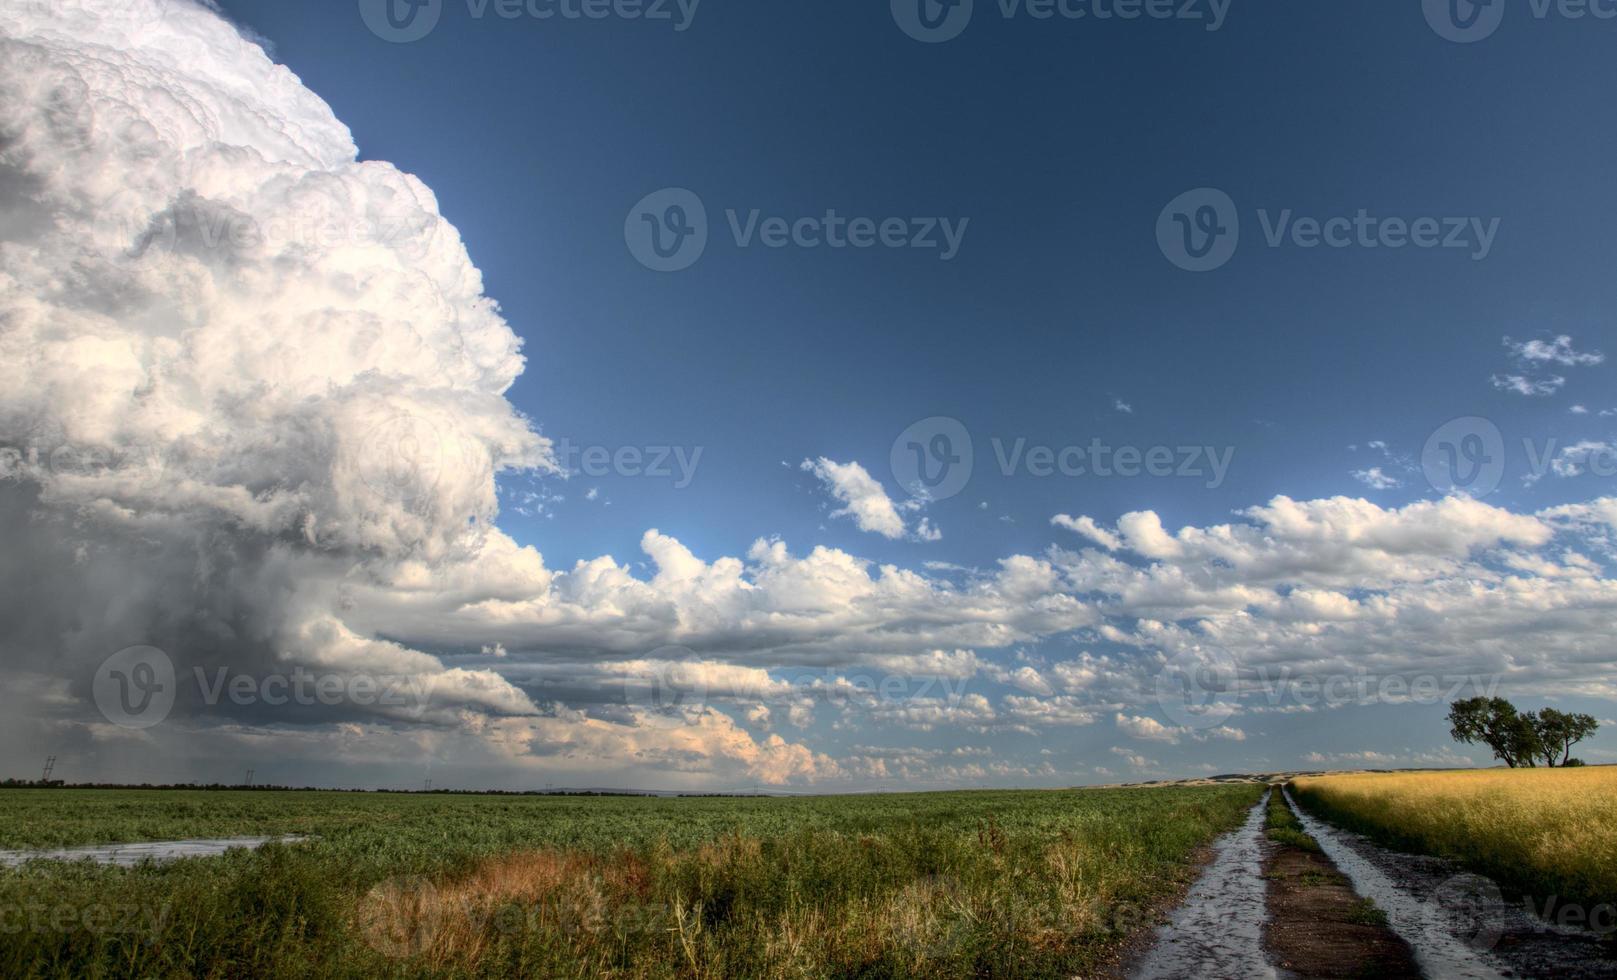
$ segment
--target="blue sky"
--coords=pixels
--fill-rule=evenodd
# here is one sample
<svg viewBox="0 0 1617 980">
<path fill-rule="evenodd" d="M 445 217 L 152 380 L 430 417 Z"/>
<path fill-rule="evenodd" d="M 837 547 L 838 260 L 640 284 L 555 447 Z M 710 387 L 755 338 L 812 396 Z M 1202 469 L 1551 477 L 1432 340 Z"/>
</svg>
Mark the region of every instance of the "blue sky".
<svg viewBox="0 0 1617 980">
<path fill-rule="evenodd" d="M 130 362 L 55 383 L 15 415 L 153 455 L 190 478 L 112 493 L 123 514 L 179 514 L 229 547 L 174 537 L 175 582 L 206 578 L 219 597 L 113 595 L 130 617 L 72 637 L 74 671 L 40 666 L 39 688 L 84 704 L 96 663 L 135 640 L 162 650 L 178 671 L 220 660 L 260 678 L 277 663 L 374 672 L 380 662 L 457 687 L 422 729 L 359 704 L 294 717 L 182 699 L 175 710 L 236 759 L 252 745 L 290 745 L 287 769 L 342 784 L 387 785 L 451 767 L 465 785 L 895 786 L 1064 784 L 1306 765 L 1486 763 L 1447 743 L 1443 697 L 1263 701 L 1261 677 L 1476 677 L 1506 696 L 1617 717 L 1617 579 L 1617 409 L 1612 242 L 1616 20 L 1557 4 L 1483 5 L 1477 27 L 1456 26 L 1442 1 L 1394 6 L 1113 0 L 659 5 L 672 19 L 623 18 L 610 3 L 454 0 L 384 1 L 219 0 L 240 37 L 190 1 L 79 2 L 73 31 L 38 13 L 0 26 L 29 33 L 85 79 L 87 132 L 63 140 L 59 95 L 42 102 L 29 157 L 59 228 L 119 212 L 106 188 L 128 186 L 128 234 L 97 237 L 118 285 L 85 336 L 127 330 Z M 436 483 L 406 499 L 362 500 L 377 474 L 345 456 L 400 419 L 426 420 L 475 466 L 430 466 Z M 384 240 L 240 247 L 153 238 L 199 208 L 264 224 L 332 208 Z M 1247 695 L 1224 717 L 1180 717 L 1159 686 L 1187 658 L 1238 667 Z M 942 494 L 913 494 L 910 443 L 971 467 Z M 849 697 L 841 682 L 938 676 L 956 685 L 948 696 Z M 1179 475 L 1095 474 L 1093 449 L 1160 458 Z M 140 536 L 97 525 L 94 544 L 143 568 Z M 680 704 L 646 703 L 646 674 L 701 689 Z M 650 232 L 704 245 L 653 269 Z M 40 297 L 83 263 L 42 239 L 28 246 L 62 263 Z M 37 473 L 47 510 L 87 490 Z M 107 123 L 136 112 L 166 156 Z M 191 727 L 185 746 L 195 773 L 220 764 Z M 147 71 L 98 75 L 99 45 Z M 926 35 L 911 14 L 949 16 L 958 36 Z M 92 603 L 115 574 L 57 591 Z M 428 231 L 423 242 L 388 239 L 395 218 Z M 1610 730 L 1590 745 L 1590 761 L 1617 761 Z M 865 223 L 870 247 L 829 247 Z M 592 473 L 589 452 L 633 458 Z M 229 656 L 196 642 L 229 635 Z"/>
<path fill-rule="evenodd" d="M 923 46 L 901 33 L 884 5 L 704 4 L 684 32 L 648 22 L 475 18 L 451 1 L 427 38 L 393 45 L 370 34 L 352 4 L 234 2 L 225 8 L 273 41 L 275 52 L 351 126 L 363 156 L 392 161 L 431 185 L 531 358 L 509 397 L 549 434 L 582 445 L 704 447 L 695 481 L 611 478 L 546 485 L 567 498 L 534 520 L 507 511 L 501 524 L 554 559 L 633 554 L 643 528 L 658 526 L 705 554 L 733 553 L 763 533 L 853 546 L 876 559 L 981 563 L 1047 542 L 1049 515 L 1078 508 L 1102 516 L 1150 506 L 1171 522 L 1206 522 L 1281 492 L 1300 498 L 1366 490 L 1348 475 L 1371 464 L 1347 447 L 1375 439 L 1415 455 L 1435 427 L 1458 415 L 1489 416 L 1514 438 L 1608 436 L 1609 420 L 1567 417 L 1570 403 L 1612 408 L 1608 376 L 1574 371 L 1560 396 L 1533 401 L 1492 389 L 1489 378 L 1510 368 L 1500 338 L 1570 334 L 1585 348 L 1611 347 L 1610 214 L 1617 196 L 1603 165 L 1617 150 L 1609 109 L 1611 28 L 1605 22 L 1515 19 L 1475 46 L 1443 42 L 1413 8 L 1372 14 L 1354 5 L 1235 4 L 1216 33 L 1205 22 L 1005 20 L 988 4 L 955 41 Z M 932 511 L 943 545 L 881 542 L 823 517 L 808 478 L 779 464 L 822 455 L 862 461 L 877 476 L 894 439 L 912 421 L 935 415 L 959 417 L 978 441 L 1233 445 L 1230 478 L 1215 491 L 1192 481 L 1003 478 L 994 472 Z M 720 235 L 695 267 L 673 275 L 649 272 L 624 247 L 623 215 L 644 193 L 687 186 L 720 211 L 969 218 L 961 253 L 949 262 L 913 250 L 739 249 Z M 1498 242 L 1485 262 L 1454 251 L 1263 248 L 1254 210 L 1319 215 L 1498 217 Z M 1215 274 L 1188 275 L 1162 259 L 1153 236 L 1158 211 L 1178 193 L 1202 185 L 1224 188 L 1248 217 L 1244 249 Z M 1528 506 L 1589 496 L 1586 486 L 1553 482 L 1503 489 L 1506 502 Z M 1418 478 L 1374 498 L 1397 504 L 1431 493 Z M 596 485 L 610 509 L 581 499 Z"/>
</svg>

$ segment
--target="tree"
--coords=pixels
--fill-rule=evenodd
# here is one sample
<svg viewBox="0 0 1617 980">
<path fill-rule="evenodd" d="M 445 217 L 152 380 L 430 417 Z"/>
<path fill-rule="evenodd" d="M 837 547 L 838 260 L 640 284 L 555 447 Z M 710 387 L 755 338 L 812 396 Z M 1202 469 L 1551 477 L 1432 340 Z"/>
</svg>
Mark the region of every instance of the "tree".
<svg viewBox="0 0 1617 980">
<path fill-rule="evenodd" d="M 1449 713 L 1452 737 L 1465 744 L 1480 742 L 1489 746 L 1495 756 L 1511 767 L 1536 767 L 1541 763 L 1549 767 L 1576 765 L 1570 754 L 1572 746 L 1593 734 L 1598 728 L 1598 722 L 1591 715 L 1562 712 L 1548 707 L 1538 712 L 1519 712 L 1513 704 L 1502 698 L 1477 697 L 1454 702 Z"/>
<path fill-rule="evenodd" d="M 1535 728 L 1540 743 L 1541 755 L 1547 766 L 1566 766 L 1570 764 L 1572 746 L 1595 733 L 1600 724 L 1592 715 L 1577 713 L 1566 713 L 1550 708 L 1545 708 L 1536 715 Z M 1555 761 L 1558 754 L 1561 761 Z"/>
<path fill-rule="evenodd" d="M 1541 753 L 1536 728 L 1532 722 L 1518 713 L 1514 705 L 1501 697 L 1486 698 L 1481 696 L 1455 702 L 1451 707 L 1448 718 L 1451 724 L 1451 736 L 1461 743 L 1468 744 L 1480 742 L 1487 745 L 1509 767 L 1534 766 Z"/>
</svg>

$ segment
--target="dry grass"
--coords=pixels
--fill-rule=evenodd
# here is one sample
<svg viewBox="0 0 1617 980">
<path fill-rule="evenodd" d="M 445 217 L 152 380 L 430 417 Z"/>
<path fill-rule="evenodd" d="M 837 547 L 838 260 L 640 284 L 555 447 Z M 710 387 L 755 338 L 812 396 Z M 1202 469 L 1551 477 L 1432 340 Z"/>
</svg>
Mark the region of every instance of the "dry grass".
<svg viewBox="0 0 1617 980">
<path fill-rule="evenodd" d="M 636 862 L 606 864 L 588 857 L 550 852 L 513 853 L 480 862 L 470 873 L 439 882 L 418 876 L 383 881 L 362 898 L 356 916 L 366 943 L 391 956 L 417 956 L 436 966 L 456 963 L 474 967 L 480 962 L 494 935 L 511 925 L 500 910 L 511 907 L 541 919 L 554 918 L 557 925 L 597 923 L 603 919 L 610 891 L 619 900 L 634 891 Z"/>
<path fill-rule="evenodd" d="M 1449 858 L 1531 894 L 1590 904 L 1617 901 L 1617 766 L 1562 769 L 1509 769 L 1398 773 L 1365 773 L 1298 778 L 1294 784 L 1298 802 L 1338 823 L 1398 847 Z"/>
<path fill-rule="evenodd" d="M 733 832 L 683 852 L 664 848 L 603 854 L 552 849 L 511 853 L 482 859 L 463 872 L 434 879 L 416 876 L 385 881 L 361 898 L 356 909 L 356 930 L 368 946 L 413 973 L 473 975 L 562 970 L 579 976 L 800 977 L 865 974 L 909 976 L 998 975 L 1068 975 L 1072 964 L 1093 965 L 1124 936 L 1149 921 L 1141 912 L 1154 889 L 1137 877 L 1148 864 L 1145 848 L 1114 840 L 1105 848 L 1066 833 L 1041 847 L 1029 847 L 990 822 L 979 827 L 944 863 L 958 867 L 913 877 L 913 846 L 938 847 L 938 841 L 811 835 L 781 842 Z M 826 876 L 815 894 L 779 894 L 776 888 L 786 867 L 805 876 L 793 890 Z"/>
</svg>

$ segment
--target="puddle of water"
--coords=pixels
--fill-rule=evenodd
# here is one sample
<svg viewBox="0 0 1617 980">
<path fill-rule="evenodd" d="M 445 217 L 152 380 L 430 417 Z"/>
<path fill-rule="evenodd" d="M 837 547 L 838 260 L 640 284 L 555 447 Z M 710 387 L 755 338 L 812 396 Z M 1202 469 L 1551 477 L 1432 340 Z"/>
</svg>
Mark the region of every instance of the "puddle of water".
<svg viewBox="0 0 1617 980">
<path fill-rule="evenodd" d="M 1240 829 L 1215 842 L 1215 857 L 1190 890 L 1184 903 L 1172 913 L 1169 923 L 1158 929 L 1155 943 L 1135 974 L 1135 980 L 1169 980 L 1175 978 L 1275 978 L 1279 975 L 1263 950 L 1262 932 L 1266 919 L 1267 884 L 1261 876 L 1263 830 L 1268 797 L 1266 793 Z"/>
<path fill-rule="evenodd" d="M 1431 856 L 1403 854 L 1389 850 L 1358 834 L 1344 831 L 1313 817 L 1288 797 L 1305 828 L 1365 896 L 1370 897 L 1388 914 L 1390 924 L 1411 946 L 1428 974 L 1440 977 L 1551 977 L 1584 980 L 1617 977 L 1617 965 L 1612 946 L 1580 931 L 1559 928 L 1529 913 L 1521 902 L 1509 902 L 1491 879 L 1461 870 L 1451 862 Z"/>
<path fill-rule="evenodd" d="M 307 838 L 295 837 L 247 837 L 220 839 L 130 843 L 29 851 L 0 851 L 0 866 L 16 867 L 33 860 L 77 861 L 86 860 L 123 867 L 133 867 L 148 859 L 160 863 L 183 858 L 220 856 L 233 848 L 257 849 L 271 842 L 295 843 Z"/>
</svg>

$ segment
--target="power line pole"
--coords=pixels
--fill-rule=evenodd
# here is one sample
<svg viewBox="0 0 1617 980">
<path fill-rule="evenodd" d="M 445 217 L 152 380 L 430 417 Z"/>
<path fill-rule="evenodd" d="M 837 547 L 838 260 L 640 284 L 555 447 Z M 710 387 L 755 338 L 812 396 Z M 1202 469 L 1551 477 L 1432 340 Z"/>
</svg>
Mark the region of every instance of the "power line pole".
<svg viewBox="0 0 1617 980">
<path fill-rule="evenodd" d="M 432 781 L 430 778 L 426 778 L 424 786 L 424 791 L 430 793 L 432 790 Z"/>
<path fill-rule="evenodd" d="M 256 769 L 249 768 L 246 772 L 245 786 L 250 789 L 254 784 Z"/>
<path fill-rule="evenodd" d="M 46 783 L 50 782 L 55 766 L 57 757 L 54 755 L 49 755 L 43 767 L 42 782 Z"/>
</svg>

